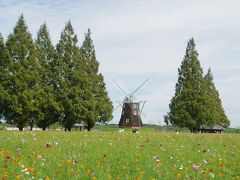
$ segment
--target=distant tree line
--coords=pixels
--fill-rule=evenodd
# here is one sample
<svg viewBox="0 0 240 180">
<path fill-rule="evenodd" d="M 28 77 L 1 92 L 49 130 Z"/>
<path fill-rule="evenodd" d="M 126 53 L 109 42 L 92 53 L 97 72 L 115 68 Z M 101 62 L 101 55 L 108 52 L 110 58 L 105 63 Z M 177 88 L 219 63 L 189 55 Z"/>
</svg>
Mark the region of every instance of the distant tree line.
<svg viewBox="0 0 240 180">
<path fill-rule="evenodd" d="M 90 30 L 85 34 L 85 38 L 81 46 L 78 46 L 78 39 L 69 20 L 61 33 L 60 39 L 56 46 L 52 44 L 46 23 L 40 26 L 38 31 L 36 40 L 33 40 L 24 19 L 22 14 L 18 20 L 12 32 L 5 41 L 0 33 L 0 116 L 5 119 L 7 123 L 15 124 L 21 132 L 27 124 L 32 128 L 35 124 L 44 130 L 52 124 L 58 122 L 69 132 L 76 123 L 84 122 L 88 130 L 92 128 L 96 122 L 105 122 L 111 120 L 113 107 L 108 95 L 104 81 L 103 75 L 99 71 L 99 63 L 97 60 Z"/>
<path fill-rule="evenodd" d="M 188 42 L 185 55 L 180 67 L 178 70 L 178 80 L 175 87 L 175 94 L 172 98 L 169 107 L 170 111 L 164 116 L 164 120 L 166 124 L 171 124 L 180 127 L 186 127 L 193 131 L 198 130 L 202 126 L 210 126 L 214 124 L 217 124 L 224 127 L 229 127 L 230 123 L 224 111 L 219 94 L 214 84 L 213 80 L 213 76 L 209 67 L 208 72 L 204 75 L 203 71 L 198 58 L 198 53 L 195 48 L 195 43 L 192 37 Z"/>
</svg>

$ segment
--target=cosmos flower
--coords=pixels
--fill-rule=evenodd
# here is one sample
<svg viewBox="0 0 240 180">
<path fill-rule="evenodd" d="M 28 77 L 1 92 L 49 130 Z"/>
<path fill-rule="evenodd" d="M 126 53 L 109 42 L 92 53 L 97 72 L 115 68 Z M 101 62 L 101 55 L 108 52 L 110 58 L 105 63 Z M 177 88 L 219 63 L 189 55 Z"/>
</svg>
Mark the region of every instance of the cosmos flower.
<svg viewBox="0 0 240 180">
<path fill-rule="evenodd" d="M 48 143 L 46 143 L 46 148 L 50 148 L 52 146 Z"/>
</svg>

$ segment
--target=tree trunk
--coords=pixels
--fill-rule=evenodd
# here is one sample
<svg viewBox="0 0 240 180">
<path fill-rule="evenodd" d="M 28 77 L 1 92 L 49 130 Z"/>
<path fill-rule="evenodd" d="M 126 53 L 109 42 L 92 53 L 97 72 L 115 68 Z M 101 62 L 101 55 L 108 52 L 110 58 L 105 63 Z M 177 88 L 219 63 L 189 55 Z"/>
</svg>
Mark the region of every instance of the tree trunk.
<svg viewBox="0 0 240 180">
<path fill-rule="evenodd" d="M 71 127 L 68 127 L 67 130 L 70 131 L 71 131 Z"/>
<path fill-rule="evenodd" d="M 43 127 L 42 130 L 45 131 L 46 129 L 46 127 Z"/>
<path fill-rule="evenodd" d="M 23 131 L 23 127 L 22 126 L 17 128 L 19 128 L 19 131 Z"/>
<path fill-rule="evenodd" d="M 34 130 L 33 129 L 33 124 L 30 124 L 30 131 Z"/>
</svg>

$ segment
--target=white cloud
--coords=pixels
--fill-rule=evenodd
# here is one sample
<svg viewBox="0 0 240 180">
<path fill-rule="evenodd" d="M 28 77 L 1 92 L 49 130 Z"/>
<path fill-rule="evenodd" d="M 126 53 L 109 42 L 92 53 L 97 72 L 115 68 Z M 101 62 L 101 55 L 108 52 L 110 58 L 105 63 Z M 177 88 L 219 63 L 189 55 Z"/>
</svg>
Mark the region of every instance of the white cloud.
<svg viewBox="0 0 240 180">
<path fill-rule="evenodd" d="M 112 100 L 118 100 L 121 95 L 111 82 L 111 77 L 116 78 L 121 85 L 126 89 L 132 90 L 147 77 L 150 77 L 150 82 L 136 94 L 139 97 L 148 100 L 144 111 L 148 116 L 143 118 L 144 122 L 158 123 L 163 120 L 162 115 L 167 112 L 169 102 L 174 93 L 174 89 L 177 78 L 177 69 L 181 62 L 184 55 L 187 40 L 191 37 L 195 38 L 200 60 L 205 72 L 209 65 L 212 69 L 217 88 L 219 91 L 225 110 L 231 121 L 231 126 L 235 127 L 240 126 L 239 118 L 240 104 L 240 82 L 239 43 L 240 38 L 239 34 L 240 28 L 240 2 L 232 0 L 192 1 L 174 0 L 176 1 L 140 0 L 131 1 L 123 0 L 114 1 L 108 0 L 92 0 L 88 1 L 84 0 L 80 1 L 71 0 L 49 1 L 45 0 L 39 1 L 33 1 L 2 0 L 0 3 L 0 30 L 6 38 L 11 31 L 17 20 L 17 17 L 23 12 L 27 21 L 27 23 L 34 37 L 39 26 L 45 21 L 47 22 L 53 42 L 57 43 L 58 39 L 66 21 L 70 19 L 78 36 L 80 44 L 82 42 L 84 33 L 89 26 L 93 32 L 93 37 L 98 59 L 100 60 L 100 70 L 104 74 L 108 89 Z M 117 122 L 121 112 L 115 112 L 114 121 Z"/>
</svg>

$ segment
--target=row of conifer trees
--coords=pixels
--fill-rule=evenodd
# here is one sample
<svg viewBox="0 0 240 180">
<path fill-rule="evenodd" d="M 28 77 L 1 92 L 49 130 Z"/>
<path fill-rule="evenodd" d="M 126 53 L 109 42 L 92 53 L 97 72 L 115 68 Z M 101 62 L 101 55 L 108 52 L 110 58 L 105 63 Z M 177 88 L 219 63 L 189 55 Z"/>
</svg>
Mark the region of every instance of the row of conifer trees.
<svg viewBox="0 0 240 180">
<path fill-rule="evenodd" d="M 78 46 L 78 39 L 69 20 L 61 33 L 60 39 L 56 46 L 52 44 L 46 23 L 42 24 L 37 33 L 37 37 L 34 41 L 27 27 L 23 15 L 21 15 L 18 20 L 12 32 L 5 41 L 0 33 L 0 116 L 5 119 L 8 123 L 14 124 L 21 130 L 28 125 L 32 128 L 35 124 L 44 130 L 52 124 L 58 122 L 67 130 L 71 130 L 75 123 L 84 123 L 89 131 L 96 122 L 105 122 L 111 120 L 113 107 L 106 90 L 103 76 L 99 71 L 99 63 L 96 58 L 95 51 L 90 30 L 85 34 L 85 38 L 81 46 Z"/>
<path fill-rule="evenodd" d="M 210 67 L 207 72 L 204 76 L 203 71 L 198 58 L 198 53 L 196 50 L 195 43 L 192 37 L 187 44 L 186 52 L 180 67 L 178 70 L 178 80 L 175 87 L 175 94 L 172 98 L 169 107 L 170 111 L 164 116 L 165 123 L 168 124 L 170 123 L 179 127 L 187 127 L 192 131 L 199 130 L 200 126 L 210 127 L 215 124 L 225 127 L 229 126 L 230 122 L 226 115 L 222 106 L 221 100 L 218 92 L 213 81 L 213 77 Z"/>
</svg>

